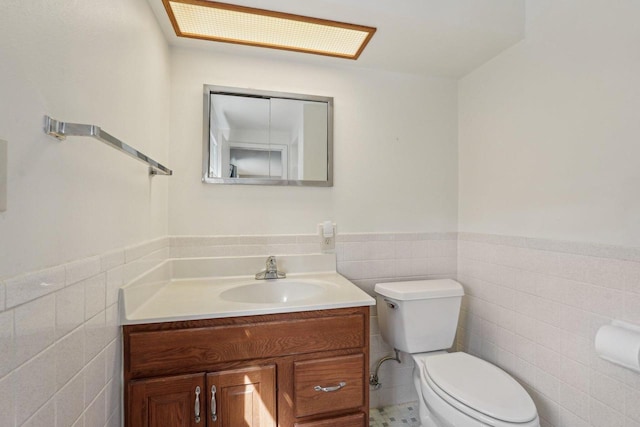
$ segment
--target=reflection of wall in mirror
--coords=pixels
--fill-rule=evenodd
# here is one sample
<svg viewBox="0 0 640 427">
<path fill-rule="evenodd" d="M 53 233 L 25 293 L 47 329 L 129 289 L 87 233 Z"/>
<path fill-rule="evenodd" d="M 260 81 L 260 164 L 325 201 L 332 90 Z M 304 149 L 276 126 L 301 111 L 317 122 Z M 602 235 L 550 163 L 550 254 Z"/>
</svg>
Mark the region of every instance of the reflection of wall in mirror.
<svg viewBox="0 0 640 427">
<path fill-rule="evenodd" d="M 218 124 L 218 120 L 214 120 L 217 112 L 213 102 L 211 102 L 210 124 L 209 139 L 210 143 L 209 144 L 210 155 L 209 164 L 209 175 L 213 177 L 220 177 L 222 172 L 221 169 L 222 162 L 221 155 L 221 145 L 219 142 L 222 136 L 222 132 Z"/>
<path fill-rule="evenodd" d="M 241 129 L 235 128 L 225 130 L 229 137 L 223 140 L 222 161 L 225 166 L 233 162 L 238 168 L 238 178 L 258 178 L 289 179 L 288 168 L 288 154 L 291 137 L 290 132 L 264 129 Z M 274 153 L 271 159 L 265 153 Z M 235 158 L 231 152 L 236 152 Z"/>
<path fill-rule="evenodd" d="M 326 124 L 327 116 L 327 105 L 323 103 L 317 103 L 305 103 L 303 116 L 304 124 L 304 138 L 302 146 L 301 154 L 303 165 L 301 169 L 303 176 L 302 180 L 322 181 L 327 179 L 327 128 Z"/>
<path fill-rule="evenodd" d="M 228 141 L 225 152 L 228 153 L 225 158 L 228 164 L 234 164 L 237 168 L 237 178 L 288 179 L 288 168 L 286 167 L 288 160 L 288 151 L 289 147 L 285 144 L 262 144 L 232 141 Z"/>
<path fill-rule="evenodd" d="M 299 140 L 298 135 L 294 135 L 294 138 L 290 146 L 290 151 L 289 172 L 289 179 L 294 180 L 299 180 L 300 173 L 299 166 L 300 161 L 299 158 Z"/>
</svg>

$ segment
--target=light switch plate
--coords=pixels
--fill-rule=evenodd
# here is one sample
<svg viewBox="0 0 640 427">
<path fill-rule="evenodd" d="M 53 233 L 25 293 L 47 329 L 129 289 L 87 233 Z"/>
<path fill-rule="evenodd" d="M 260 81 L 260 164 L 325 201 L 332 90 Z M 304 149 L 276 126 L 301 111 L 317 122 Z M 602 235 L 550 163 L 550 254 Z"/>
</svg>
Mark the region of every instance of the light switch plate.
<svg viewBox="0 0 640 427">
<path fill-rule="evenodd" d="M 7 187 L 8 152 L 7 141 L 0 140 L 0 212 L 6 211 L 7 207 Z"/>
</svg>

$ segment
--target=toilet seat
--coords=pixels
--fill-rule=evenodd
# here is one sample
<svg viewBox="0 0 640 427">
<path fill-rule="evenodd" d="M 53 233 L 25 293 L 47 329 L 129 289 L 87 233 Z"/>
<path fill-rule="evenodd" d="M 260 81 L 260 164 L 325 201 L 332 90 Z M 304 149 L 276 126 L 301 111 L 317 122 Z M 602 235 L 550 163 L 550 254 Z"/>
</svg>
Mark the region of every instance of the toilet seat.
<svg viewBox="0 0 640 427">
<path fill-rule="evenodd" d="M 419 368 L 423 384 L 422 387 L 429 387 L 437 396 L 462 413 L 487 425 L 499 427 L 537 425 L 537 412 L 534 404 L 527 392 L 509 375 L 497 367 L 489 363 L 465 353 L 443 353 L 437 354 L 429 353 L 413 355 Z"/>
</svg>

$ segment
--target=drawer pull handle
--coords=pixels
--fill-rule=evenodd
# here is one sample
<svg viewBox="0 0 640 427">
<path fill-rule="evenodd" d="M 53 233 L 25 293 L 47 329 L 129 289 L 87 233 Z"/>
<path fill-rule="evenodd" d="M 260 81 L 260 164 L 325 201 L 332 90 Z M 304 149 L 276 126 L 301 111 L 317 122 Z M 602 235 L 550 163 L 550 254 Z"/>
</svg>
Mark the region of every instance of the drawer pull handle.
<svg viewBox="0 0 640 427">
<path fill-rule="evenodd" d="M 216 393 L 217 389 L 215 385 L 212 385 L 211 390 L 211 418 L 213 422 L 217 421 L 217 410 L 216 397 Z"/>
<path fill-rule="evenodd" d="M 195 423 L 199 423 L 201 419 L 200 414 L 200 396 L 201 390 L 199 386 L 197 386 L 195 390 L 195 406 L 194 410 L 195 416 Z"/>
<path fill-rule="evenodd" d="M 325 392 L 332 392 L 337 391 L 346 386 L 346 382 L 340 382 L 338 385 L 334 386 L 327 387 L 323 387 L 318 385 L 314 387 L 314 390 L 320 392 L 320 391 Z"/>
</svg>

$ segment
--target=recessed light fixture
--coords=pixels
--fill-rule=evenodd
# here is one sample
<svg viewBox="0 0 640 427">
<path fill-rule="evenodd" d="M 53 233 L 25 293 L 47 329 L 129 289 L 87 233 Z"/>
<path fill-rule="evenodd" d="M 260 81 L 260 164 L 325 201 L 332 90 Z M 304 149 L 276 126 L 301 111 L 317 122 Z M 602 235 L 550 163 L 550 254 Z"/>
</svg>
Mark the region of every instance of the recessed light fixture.
<svg viewBox="0 0 640 427">
<path fill-rule="evenodd" d="M 162 0 L 177 36 L 301 52 L 352 59 L 357 59 L 375 32 L 376 28 L 290 14 L 203 0 Z"/>
</svg>

